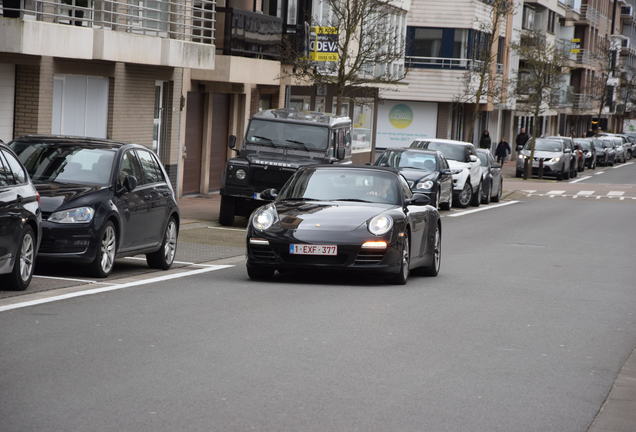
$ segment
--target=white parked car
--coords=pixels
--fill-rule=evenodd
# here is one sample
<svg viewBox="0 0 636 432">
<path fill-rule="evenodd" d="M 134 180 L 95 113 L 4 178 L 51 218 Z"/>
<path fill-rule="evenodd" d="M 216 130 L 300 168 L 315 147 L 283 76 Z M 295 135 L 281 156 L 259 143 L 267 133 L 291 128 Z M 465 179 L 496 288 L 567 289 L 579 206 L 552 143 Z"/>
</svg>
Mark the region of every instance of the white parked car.
<svg viewBox="0 0 636 432">
<path fill-rule="evenodd" d="M 432 138 L 420 138 L 415 140 L 411 143 L 410 148 L 434 150 L 440 151 L 448 161 L 449 167 L 452 171 L 453 181 L 453 204 L 461 208 L 467 207 L 468 205 L 479 206 L 481 202 L 482 176 L 481 171 L 481 166 L 473 144 L 467 142 L 444 139 Z"/>
</svg>

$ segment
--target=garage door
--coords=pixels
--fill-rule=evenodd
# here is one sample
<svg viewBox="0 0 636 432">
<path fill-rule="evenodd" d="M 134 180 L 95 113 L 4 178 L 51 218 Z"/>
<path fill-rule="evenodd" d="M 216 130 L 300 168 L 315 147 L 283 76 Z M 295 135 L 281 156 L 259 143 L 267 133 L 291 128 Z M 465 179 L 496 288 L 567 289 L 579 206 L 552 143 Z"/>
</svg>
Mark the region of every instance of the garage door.
<svg viewBox="0 0 636 432">
<path fill-rule="evenodd" d="M 106 138 L 107 132 L 108 100 L 108 93 L 109 85 L 108 78 L 92 76 L 74 75 L 56 75 L 54 79 L 52 132 L 56 134 L 86 136 L 100 138 Z"/>
<path fill-rule="evenodd" d="M 15 86 L 15 66 L 11 64 L 0 63 L 0 139 L 6 142 L 10 141 L 13 137 L 14 102 Z"/>
</svg>

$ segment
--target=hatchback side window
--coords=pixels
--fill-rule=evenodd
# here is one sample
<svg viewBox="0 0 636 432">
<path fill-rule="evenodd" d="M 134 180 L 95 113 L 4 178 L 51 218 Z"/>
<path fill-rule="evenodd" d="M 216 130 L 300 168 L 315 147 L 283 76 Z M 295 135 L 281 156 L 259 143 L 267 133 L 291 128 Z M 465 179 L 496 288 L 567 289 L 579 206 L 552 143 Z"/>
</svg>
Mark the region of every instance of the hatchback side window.
<svg viewBox="0 0 636 432">
<path fill-rule="evenodd" d="M 14 156 L 8 152 L 3 150 L 2 152 L 8 164 L 10 170 L 13 174 L 14 179 L 17 184 L 22 184 L 27 181 L 27 177 L 25 172 L 22 166 L 18 160 Z"/>
<path fill-rule="evenodd" d="M 128 150 L 122 157 L 118 177 L 118 183 L 122 185 L 126 176 L 134 176 L 137 180 L 140 185 L 143 180 L 143 175 L 139 166 L 137 158 L 135 154 L 132 150 Z"/>
<path fill-rule="evenodd" d="M 162 171 L 158 163 L 155 158 L 150 152 L 142 150 L 136 150 L 143 172 L 143 184 L 148 184 L 161 182 L 165 181 Z"/>
<path fill-rule="evenodd" d="M 0 187 L 7 186 L 15 184 L 14 178 L 12 173 L 8 166 L 8 164 L 2 155 L 5 152 L 0 152 Z"/>
</svg>

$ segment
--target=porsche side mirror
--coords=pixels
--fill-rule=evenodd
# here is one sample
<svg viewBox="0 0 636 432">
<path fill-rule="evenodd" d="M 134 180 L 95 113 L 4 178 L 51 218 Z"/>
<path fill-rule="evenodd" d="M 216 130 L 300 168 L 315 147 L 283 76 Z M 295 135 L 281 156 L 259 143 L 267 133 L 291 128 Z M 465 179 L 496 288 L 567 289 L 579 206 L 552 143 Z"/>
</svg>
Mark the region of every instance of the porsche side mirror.
<svg viewBox="0 0 636 432">
<path fill-rule="evenodd" d="M 264 190 L 260 193 L 260 197 L 265 200 L 273 201 L 277 197 L 278 193 L 277 189 L 273 188 L 272 188 Z"/>
<path fill-rule="evenodd" d="M 411 199 L 407 201 L 407 205 L 412 205 L 421 206 L 428 205 L 431 203 L 431 199 L 426 195 L 422 194 L 414 194 L 412 198 Z"/>
<path fill-rule="evenodd" d="M 236 148 L 236 144 L 237 138 L 235 135 L 229 135 L 228 138 L 228 148 L 232 150 L 233 150 Z"/>
</svg>

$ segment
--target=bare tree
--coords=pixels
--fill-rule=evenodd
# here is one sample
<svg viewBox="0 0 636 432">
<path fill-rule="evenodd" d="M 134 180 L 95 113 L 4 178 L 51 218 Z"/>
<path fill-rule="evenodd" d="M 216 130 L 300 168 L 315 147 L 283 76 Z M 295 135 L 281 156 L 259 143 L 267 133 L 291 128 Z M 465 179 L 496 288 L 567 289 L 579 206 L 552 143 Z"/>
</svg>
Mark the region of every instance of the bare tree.
<svg viewBox="0 0 636 432">
<path fill-rule="evenodd" d="M 499 39 L 502 28 L 506 23 L 508 16 L 514 12 L 514 0 L 492 0 L 490 13 L 488 21 L 480 23 L 478 36 L 473 41 L 471 60 L 467 63 L 468 68 L 464 78 L 464 91 L 455 98 L 455 104 L 472 104 L 472 121 L 468 123 L 465 135 L 470 142 L 474 139 L 474 130 L 485 98 L 487 103 L 495 103 L 501 100 L 505 93 L 505 84 L 497 70 L 497 60 L 499 52 Z"/>
<path fill-rule="evenodd" d="M 517 109 L 533 115 L 533 128 L 531 138 L 528 143 L 530 150 L 530 156 L 526 160 L 524 178 L 530 177 L 535 153 L 535 142 L 540 132 L 539 118 L 541 114 L 551 109 L 556 102 L 552 96 L 560 86 L 560 78 L 566 65 L 567 58 L 563 50 L 554 44 L 548 42 L 544 34 L 539 32 L 525 32 L 518 44 L 513 44 L 513 48 L 518 54 L 520 58 L 519 69 L 515 89 L 515 95 L 517 99 Z"/>
<path fill-rule="evenodd" d="M 592 83 L 592 99 L 598 102 L 598 117 L 599 121 L 605 107 L 609 102 L 607 89 L 614 74 L 616 61 L 617 49 L 609 38 L 604 38 L 590 54 L 589 59 L 591 64 L 597 72 Z"/>
<path fill-rule="evenodd" d="M 354 90 L 380 84 L 395 84 L 404 78 L 404 69 L 402 65 L 405 48 L 405 27 L 395 24 L 402 21 L 392 19 L 393 15 L 404 12 L 392 6 L 391 0 L 327 0 L 331 10 L 331 18 L 318 23 L 323 27 L 332 27 L 336 29 L 337 56 L 332 61 L 318 61 L 300 52 L 291 52 L 288 61 L 293 67 L 292 75 L 302 80 L 307 80 L 316 85 L 335 87 L 338 113 L 346 96 Z M 397 72 L 393 67 L 394 63 L 399 65 Z"/>
</svg>

